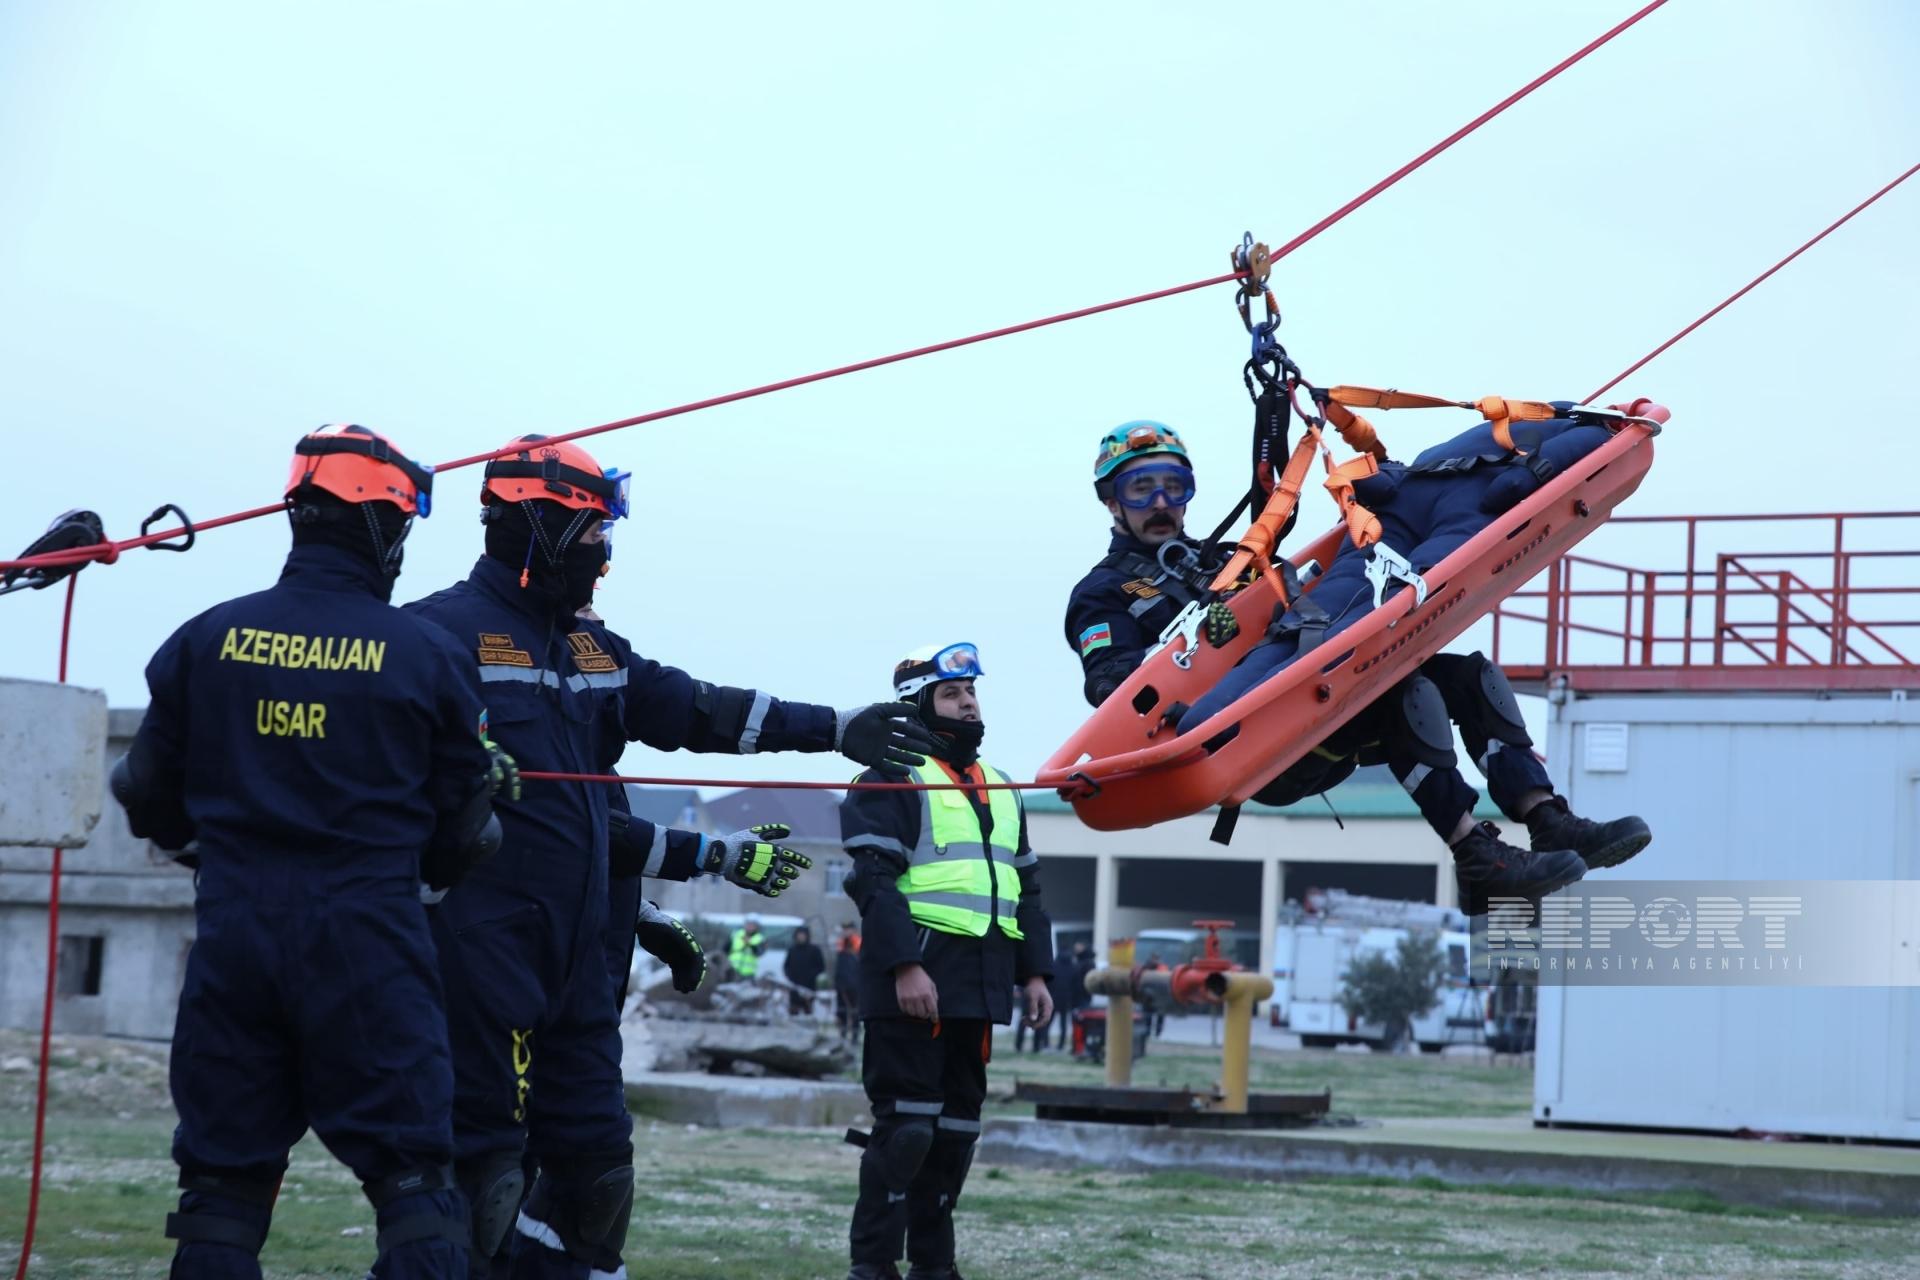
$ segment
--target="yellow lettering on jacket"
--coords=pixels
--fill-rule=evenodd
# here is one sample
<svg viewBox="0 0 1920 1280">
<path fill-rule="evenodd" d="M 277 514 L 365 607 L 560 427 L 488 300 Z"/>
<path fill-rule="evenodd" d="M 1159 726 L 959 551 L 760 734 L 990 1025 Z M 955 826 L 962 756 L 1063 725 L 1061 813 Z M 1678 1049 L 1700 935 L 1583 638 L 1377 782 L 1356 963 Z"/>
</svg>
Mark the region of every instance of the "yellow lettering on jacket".
<svg viewBox="0 0 1920 1280">
<path fill-rule="evenodd" d="M 293 669 L 382 672 L 387 641 L 354 637 L 312 636 L 241 627 L 228 629 L 217 655 L 219 660 L 251 663 Z"/>
<path fill-rule="evenodd" d="M 260 699 L 256 705 L 256 729 L 263 736 L 313 738 L 324 738 L 327 710 L 323 703 Z"/>
</svg>

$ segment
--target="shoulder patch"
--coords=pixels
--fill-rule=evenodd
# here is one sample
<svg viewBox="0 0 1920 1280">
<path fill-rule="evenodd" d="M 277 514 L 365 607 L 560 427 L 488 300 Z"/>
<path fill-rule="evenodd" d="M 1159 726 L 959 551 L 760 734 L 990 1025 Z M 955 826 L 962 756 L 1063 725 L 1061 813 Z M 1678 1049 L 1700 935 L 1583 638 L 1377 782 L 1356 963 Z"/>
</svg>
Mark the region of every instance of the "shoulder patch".
<svg viewBox="0 0 1920 1280">
<path fill-rule="evenodd" d="M 1089 627 L 1082 631 L 1079 638 L 1079 651 L 1083 657 L 1100 648 L 1110 646 L 1112 641 L 1110 624 L 1100 623 Z"/>
<path fill-rule="evenodd" d="M 480 664 L 516 666 L 530 668 L 534 665 L 530 652 L 513 647 L 512 636 L 502 633 L 480 633 L 477 653 Z"/>
<path fill-rule="evenodd" d="M 618 663 L 613 657 L 601 649 L 593 635 L 586 631 L 575 631 L 566 637 L 571 650 L 576 668 L 583 673 L 609 673 L 618 669 Z"/>
</svg>

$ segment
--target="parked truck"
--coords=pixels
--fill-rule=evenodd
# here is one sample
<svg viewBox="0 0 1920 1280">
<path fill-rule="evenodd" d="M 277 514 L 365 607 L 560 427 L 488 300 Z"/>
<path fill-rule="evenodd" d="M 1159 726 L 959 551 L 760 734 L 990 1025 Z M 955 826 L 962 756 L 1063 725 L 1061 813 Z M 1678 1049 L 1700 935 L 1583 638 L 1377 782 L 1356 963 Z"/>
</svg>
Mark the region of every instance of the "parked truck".
<svg viewBox="0 0 1920 1280">
<path fill-rule="evenodd" d="M 1333 890 L 1308 894 L 1305 904 L 1288 902 L 1276 924 L 1274 990 L 1269 1015 L 1273 1025 L 1293 1031 L 1307 1048 L 1329 1048 L 1357 1042 L 1379 1050 L 1388 1047 L 1384 1026 L 1355 1018 L 1340 1000 L 1344 976 L 1352 962 L 1371 953 L 1393 955 L 1401 939 L 1420 931 L 1438 934 L 1446 966 L 1434 1005 L 1412 1020 L 1413 1039 L 1423 1051 L 1438 1052 L 1449 1043 L 1479 1043 L 1485 1014 L 1478 992 L 1469 986 L 1467 919 L 1458 911 L 1431 904 L 1365 897 Z"/>
</svg>

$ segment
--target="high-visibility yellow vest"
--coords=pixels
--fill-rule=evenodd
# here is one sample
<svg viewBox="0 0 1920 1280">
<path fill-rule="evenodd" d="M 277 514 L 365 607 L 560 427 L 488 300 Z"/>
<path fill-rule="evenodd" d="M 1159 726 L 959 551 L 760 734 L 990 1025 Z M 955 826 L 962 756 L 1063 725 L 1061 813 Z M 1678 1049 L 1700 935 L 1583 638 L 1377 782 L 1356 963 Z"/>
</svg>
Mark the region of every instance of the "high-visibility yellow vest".
<svg viewBox="0 0 1920 1280">
<path fill-rule="evenodd" d="M 1020 867 L 1037 862 L 1036 855 L 1018 856 L 1023 813 L 1017 791 L 995 790 L 986 793 L 992 820 L 992 836 L 983 838 L 980 820 L 968 793 L 956 790 L 921 792 L 922 832 L 908 855 L 909 869 L 896 881 L 916 923 L 942 932 L 982 937 L 996 921 L 1004 934 L 1017 940 L 1023 937 L 1017 918 Z M 935 761 L 911 770 L 916 782 L 944 784 L 953 780 Z M 1006 782 L 1006 776 L 982 761 L 975 763 L 981 780 Z"/>
<path fill-rule="evenodd" d="M 730 941 L 729 956 L 729 964 L 737 976 L 744 978 L 751 978 L 757 975 L 759 957 L 752 947 L 745 927 L 735 930 Z M 763 935 L 755 934 L 756 939 Z"/>
</svg>

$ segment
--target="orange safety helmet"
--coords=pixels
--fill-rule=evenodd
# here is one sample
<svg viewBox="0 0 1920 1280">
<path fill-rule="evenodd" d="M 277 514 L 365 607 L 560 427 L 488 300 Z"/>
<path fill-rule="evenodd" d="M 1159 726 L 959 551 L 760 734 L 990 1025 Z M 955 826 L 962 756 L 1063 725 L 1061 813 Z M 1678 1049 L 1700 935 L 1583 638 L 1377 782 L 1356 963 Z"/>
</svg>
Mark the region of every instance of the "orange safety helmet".
<svg viewBox="0 0 1920 1280">
<path fill-rule="evenodd" d="M 597 511 L 610 521 L 626 516 L 630 474 L 601 469 L 595 459 L 578 445 L 568 442 L 549 442 L 545 435 L 529 434 L 508 442 L 508 446 L 523 445 L 517 452 L 492 459 L 486 464 L 481 502 L 495 499 L 510 505 L 529 500 L 550 500 L 570 509 Z"/>
<path fill-rule="evenodd" d="M 349 503 L 376 501 L 391 503 L 409 516 L 428 517 L 431 507 L 432 467 L 410 461 L 386 437 L 358 424 L 330 424 L 304 437 L 296 444 L 284 496 L 291 498 L 302 485 L 311 485 Z"/>
</svg>

